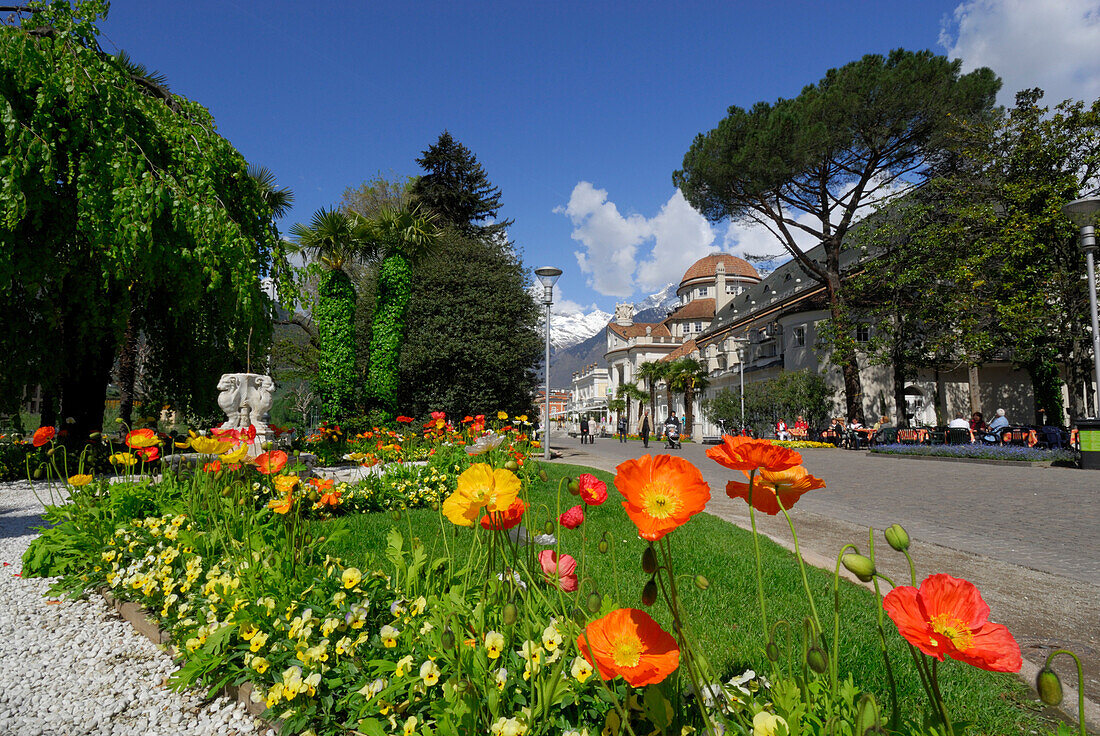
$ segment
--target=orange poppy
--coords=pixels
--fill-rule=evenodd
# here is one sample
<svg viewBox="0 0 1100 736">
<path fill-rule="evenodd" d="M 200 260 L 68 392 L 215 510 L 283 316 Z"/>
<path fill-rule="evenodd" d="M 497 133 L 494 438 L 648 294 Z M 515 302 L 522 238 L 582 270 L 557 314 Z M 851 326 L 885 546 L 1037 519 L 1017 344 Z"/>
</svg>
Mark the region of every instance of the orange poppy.
<svg viewBox="0 0 1100 736">
<path fill-rule="evenodd" d="M 33 434 L 32 443 L 34 447 L 39 447 L 43 446 L 52 440 L 56 435 L 56 429 L 52 426 L 44 426 L 37 429 Z"/>
<path fill-rule="evenodd" d="M 317 508 L 325 507 L 336 508 L 341 502 L 341 497 L 342 491 L 330 490 L 332 491 L 322 494 L 316 505 Z"/>
<path fill-rule="evenodd" d="M 637 459 L 629 460 L 617 466 L 616 487 L 625 499 L 623 505 L 628 515 L 638 528 L 640 537 L 652 541 L 657 540 L 688 521 L 691 516 L 703 510 L 711 498 L 710 489 L 697 468 L 687 460 L 669 455 L 652 456 L 647 454 Z"/>
<path fill-rule="evenodd" d="M 293 494 L 288 492 L 284 498 L 280 499 L 274 499 L 268 502 L 267 507 L 271 509 L 276 513 L 281 514 L 287 514 L 291 509 L 293 505 Z"/>
<path fill-rule="evenodd" d="M 286 464 L 288 460 L 287 454 L 282 451 L 269 451 L 257 456 L 254 463 L 258 471 L 263 474 L 268 475 L 279 472 Z"/>
<path fill-rule="evenodd" d="M 613 611 L 607 615 L 588 624 L 584 633 L 577 638 L 577 646 L 587 662 L 595 666 L 602 679 L 607 680 L 620 676 L 634 688 L 660 683 L 678 668 L 680 651 L 674 638 L 666 632 L 644 611 L 626 608 Z"/>
<path fill-rule="evenodd" d="M 508 530 L 517 526 L 520 522 L 527 508 L 527 504 L 521 498 L 517 498 L 506 510 L 492 514 L 488 514 L 481 517 L 480 524 L 484 529 L 497 531 L 502 530 Z"/>
<path fill-rule="evenodd" d="M 316 490 L 321 493 L 325 493 L 332 490 L 334 487 L 335 483 L 333 479 L 310 478 L 308 482 Z"/>
<path fill-rule="evenodd" d="M 706 451 L 707 456 L 725 467 L 736 470 L 749 471 L 756 469 L 765 469 L 775 473 L 801 464 L 802 459 L 799 453 L 784 447 L 775 445 L 770 441 L 738 436 L 725 435 L 721 444 Z"/>
<path fill-rule="evenodd" d="M 160 451 L 158 447 L 154 446 L 140 448 L 135 450 L 136 454 L 141 457 L 144 462 L 152 462 L 160 458 Z"/>
<path fill-rule="evenodd" d="M 751 505 L 758 511 L 771 515 L 777 515 L 780 511 L 780 501 L 784 509 L 789 509 L 808 491 L 827 487 L 824 481 L 809 474 L 802 465 L 775 472 L 760 469 L 753 484 Z M 749 504 L 749 484 L 730 480 L 726 487 L 726 494 L 732 498 L 742 498 Z"/>
<path fill-rule="evenodd" d="M 142 449 L 151 447 L 160 443 L 154 430 L 148 428 L 130 431 L 125 438 L 125 444 L 132 449 Z"/>
<path fill-rule="evenodd" d="M 989 608 L 973 583 L 944 574 L 927 576 L 918 589 L 907 585 L 890 590 L 883 600 L 883 608 L 895 623 L 901 635 L 924 653 L 943 661 L 945 655 L 983 669 L 993 671 L 1018 672 L 1022 665 L 1020 648 L 1006 626 L 988 622 Z"/>
<path fill-rule="evenodd" d="M 203 468 L 204 472 L 215 473 L 219 472 L 222 468 L 221 462 L 217 460 L 203 464 Z"/>
</svg>

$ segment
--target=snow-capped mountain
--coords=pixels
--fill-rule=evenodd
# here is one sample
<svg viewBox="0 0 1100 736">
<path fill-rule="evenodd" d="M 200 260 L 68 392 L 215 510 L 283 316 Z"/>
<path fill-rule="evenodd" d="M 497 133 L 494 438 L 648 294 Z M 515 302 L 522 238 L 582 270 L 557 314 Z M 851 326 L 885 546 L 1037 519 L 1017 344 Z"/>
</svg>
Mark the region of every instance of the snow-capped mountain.
<svg viewBox="0 0 1100 736">
<path fill-rule="evenodd" d="M 634 314 L 651 309 L 660 309 L 662 312 L 670 310 L 679 303 L 679 298 L 676 293 L 678 286 L 674 283 L 669 283 L 665 288 L 658 292 L 650 295 L 641 301 L 634 304 Z"/>
<path fill-rule="evenodd" d="M 551 345 L 553 349 L 559 350 L 568 348 L 580 343 L 604 329 L 613 316 L 597 308 L 589 313 L 576 313 L 567 315 L 557 314 L 551 314 Z"/>
</svg>

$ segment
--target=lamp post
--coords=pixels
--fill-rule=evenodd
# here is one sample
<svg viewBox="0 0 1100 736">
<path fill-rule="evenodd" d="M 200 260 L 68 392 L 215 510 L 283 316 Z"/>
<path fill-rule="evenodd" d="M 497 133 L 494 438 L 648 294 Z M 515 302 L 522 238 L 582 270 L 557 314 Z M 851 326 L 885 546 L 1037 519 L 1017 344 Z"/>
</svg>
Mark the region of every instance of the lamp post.
<svg viewBox="0 0 1100 736">
<path fill-rule="evenodd" d="M 1100 417 L 1100 326 L 1098 322 L 1097 291 L 1095 269 L 1095 257 L 1098 249 L 1095 224 L 1100 213 L 1100 196 L 1090 196 L 1073 201 L 1063 206 L 1063 211 L 1080 229 L 1080 247 L 1085 255 L 1089 297 L 1094 367 L 1094 379 L 1096 383 L 1096 389 L 1094 393 L 1093 415 Z"/>
<path fill-rule="evenodd" d="M 561 269 L 549 266 L 544 266 L 535 270 L 535 274 L 544 288 L 543 300 L 546 310 L 545 369 L 545 378 L 543 438 L 543 460 L 550 461 L 550 347 L 551 329 L 550 322 L 553 286 L 562 273 Z"/>
<path fill-rule="evenodd" d="M 737 349 L 739 370 L 740 390 L 740 404 L 741 420 L 738 435 L 743 434 L 745 427 L 744 392 L 744 359 L 746 351 L 743 345 L 739 345 Z"/>
</svg>

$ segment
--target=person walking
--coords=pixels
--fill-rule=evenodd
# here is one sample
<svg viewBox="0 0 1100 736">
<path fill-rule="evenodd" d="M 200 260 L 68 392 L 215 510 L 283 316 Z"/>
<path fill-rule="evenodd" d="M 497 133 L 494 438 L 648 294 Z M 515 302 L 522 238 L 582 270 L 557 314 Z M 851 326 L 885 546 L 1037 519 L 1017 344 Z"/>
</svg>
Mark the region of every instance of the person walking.
<svg viewBox="0 0 1100 736">
<path fill-rule="evenodd" d="M 649 413 L 650 412 L 646 411 L 640 427 L 640 435 L 643 441 L 644 448 L 648 448 L 648 445 L 651 428 Z"/>
<path fill-rule="evenodd" d="M 627 422 L 624 417 L 620 416 L 617 423 L 617 432 L 620 443 L 626 443 Z"/>
<path fill-rule="evenodd" d="M 589 432 L 590 426 L 587 417 L 583 417 L 580 421 L 580 428 L 581 444 L 584 445 L 589 443 L 590 436 Z"/>
</svg>

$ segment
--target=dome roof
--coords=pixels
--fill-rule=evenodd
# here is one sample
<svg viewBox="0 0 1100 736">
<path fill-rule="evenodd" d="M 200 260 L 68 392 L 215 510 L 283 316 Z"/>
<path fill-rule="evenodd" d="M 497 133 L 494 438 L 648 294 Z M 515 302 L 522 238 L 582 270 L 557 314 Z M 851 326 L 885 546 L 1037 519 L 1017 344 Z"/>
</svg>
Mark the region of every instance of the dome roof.
<svg viewBox="0 0 1100 736">
<path fill-rule="evenodd" d="M 719 262 L 723 263 L 727 276 L 736 276 L 750 278 L 758 281 L 760 278 L 754 267 L 747 261 L 727 253 L 713 253 L 695 262 L 685 273 L 680 283 L 682 285 L 690 281 L 705 278 L 713 279 L 716 275 L 716 267 Z"/>
</svg>

